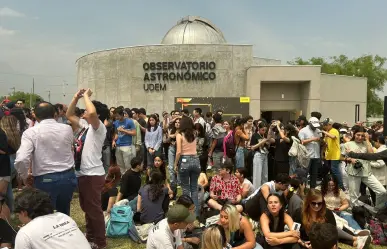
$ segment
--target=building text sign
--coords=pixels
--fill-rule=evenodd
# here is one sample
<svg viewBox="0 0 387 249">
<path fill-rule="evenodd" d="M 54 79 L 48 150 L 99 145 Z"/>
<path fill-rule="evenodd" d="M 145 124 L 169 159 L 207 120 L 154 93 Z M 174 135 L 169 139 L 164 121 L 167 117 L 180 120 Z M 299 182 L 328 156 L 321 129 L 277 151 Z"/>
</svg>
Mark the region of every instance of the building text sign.
<svg viewBox="0 0 387 249">
<path fill-rule="evenodd" d="M 180 61 L 176 62 L 146 62 L 142 65 L 145 72 L 144 77 L 144 91 L 166 91 L 166 86 L 165 82 L 176 81 L 211 81 L 216 79 L 216 73 L 212 70 L 216 70 L 216 63 L 212 61 L 208 62 L 199 61 Z"/>
</svg>

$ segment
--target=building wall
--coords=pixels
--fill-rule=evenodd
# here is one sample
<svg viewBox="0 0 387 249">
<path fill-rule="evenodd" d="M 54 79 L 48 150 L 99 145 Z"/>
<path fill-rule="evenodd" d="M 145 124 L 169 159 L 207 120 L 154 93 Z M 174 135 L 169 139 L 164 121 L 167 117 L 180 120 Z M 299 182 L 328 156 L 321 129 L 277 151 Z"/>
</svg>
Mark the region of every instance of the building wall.
<svg viewBox="0 0 387 249">
<path fill-rule="evenodd" d="M 293 83 L 283 83 L 269 82 L 267 83 L 261 83 L 261 111 L 296 111 L 300 110 L 301 106 L 302 93 L 300 90 L 301 84 Z"/>
<path fill-rule="evenodd" d="M 320 74 L 321 66 L 298 66 L 284 65 L 282 66 L 264 66 L 250 67 L 247 71 L 247 76 L 246 93 L 249 98 L 250 96 L 250 114 L 256 117 L 260 117 L 261 103 L 261 84 L 264 83 L 276 82 L 274 84 L 281 82 L 285 84 L 290 84 L 296 82 L 303 82 L 309 85 L 302 88 L 302 97 L 303 101 L 301 101 L 300 107 L 305 108 L 304 113 L 309 113 L 313 110 L 320 110 Z M 276 103 L 283 111 L 287 106 L 287 101 Z"/>
<path fill-rule="evenodd" d="M 246 69 L 252 65 L 252 45 L 207 45 L 187 44 L 185 45 L 156 45 L 121 48 L 92 53 L 79 58 L 76 63 L 78 87 L 89 87 L 94 90 L 96 98 L 110 106 L 122 105 L 126 107 L 144 107 L 150 112 L 159 112 L 173 109 L 175 97 L 187 96 L 194 97 L 239 97 L 245 95 Z M 166 84 L 166 91 L 145 91 L 143 86 L 145 72 L 143 68 L 143 62 L 162 62 L 192 61 L 214 61 L 216 65 L 216 79 L 212 81 L 159 81 Z"/>
<path fill-rule="evenodd" d="M 323 118 L 329 117 L 338 122 L 348 122 L 348 124 L 353 125 L 355 121 L 355 105 L 360 104 L 360 121 L 366 121 L 367 91 L 367 79 L 365 78 L 354 77 L 337 75 L 321 74 L 321 113 L 323 114 Z"/>
</svg>

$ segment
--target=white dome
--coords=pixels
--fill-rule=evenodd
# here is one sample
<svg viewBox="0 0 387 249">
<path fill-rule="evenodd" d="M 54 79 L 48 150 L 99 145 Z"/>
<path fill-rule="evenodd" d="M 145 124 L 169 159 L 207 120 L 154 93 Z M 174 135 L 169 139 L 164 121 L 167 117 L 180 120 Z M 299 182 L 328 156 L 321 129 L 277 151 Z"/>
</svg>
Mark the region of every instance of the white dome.
<svg viewBox="0 0 387 249">
<path fill-rule="evenodd" d="M 214 25 L 209 21 L 203 18 L 196 16 L 187 16 L 179 21 L 176 25 L 169 30 L 162 40 L 161 44 L 225 44 L 226 41 L 221 31 Z"/>
</svg>

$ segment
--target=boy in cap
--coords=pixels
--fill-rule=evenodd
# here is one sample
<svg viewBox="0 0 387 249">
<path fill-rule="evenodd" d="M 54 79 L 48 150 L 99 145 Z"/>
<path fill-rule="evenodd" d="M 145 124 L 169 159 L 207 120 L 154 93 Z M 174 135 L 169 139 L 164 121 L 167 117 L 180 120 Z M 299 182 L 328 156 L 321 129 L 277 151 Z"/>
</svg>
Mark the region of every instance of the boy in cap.
<svg viewBox="0 0 387 249">
<path fill-rule="evenodd" d="M 182 242 L 180 229 L 185 229 L 189 223 L 193 223 L 196 219 L 195 214 L 190 212 L 189 209 L 182 205 L 176 204 L 170 208 L 167 214 L 165 219 L 162 220 L 157 224 L 149 231 L 147 243 L 147 249 L 184 249 Z"/>
</svg>

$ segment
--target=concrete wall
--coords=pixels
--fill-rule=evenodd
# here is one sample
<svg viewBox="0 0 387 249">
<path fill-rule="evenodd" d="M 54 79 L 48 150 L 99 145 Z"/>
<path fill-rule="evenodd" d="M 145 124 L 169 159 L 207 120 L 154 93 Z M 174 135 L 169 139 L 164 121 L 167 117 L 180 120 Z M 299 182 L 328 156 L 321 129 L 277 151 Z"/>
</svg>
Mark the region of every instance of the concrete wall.
<svg viewBox="0 0 387 249">
<path fill-rule="evenodd" d="M 300 110 L 301 106 L 302 93 L 300 90 L 301 85 L 296 83 L 285 83 L 269 82 L 267 83 L 261 83 L 261 111 L 296 111 Z"/>
<path fill-rule="evenodd" d="M 313 110 L 320 110 L 320 76 L 321 66 L 297 66 L 286 65 L 282 66 L 266 66 L 250 67 L 247 72 L 246 94 L 250 97 L 250 114 L 254 117 L 260 117 L 261 103 L 261 82 L 281 82 L 287 84 L 297 82 L 310 82 L 308 87 L 302 89 L 303 91 L 302 98 L 307 102 L 302 102 L 301 105 L 305 108 L 304 112 L 309 113 Z M 286 102 L 281 102 L 279 108 L 286 109 Z"/>
<path fill-rule="evenodd" d="M 149 113 L 154 112 L 160 113 L 164 110 L 171 111 L 174 107 L 174 97 L 188 96 L 195 97 L 239 97 L 245 95 L 246 70 L 252 63 L 252 45 L 190 45 L 156 45 L 121 48 L 92 53 L 79 58 L 76 63 L 78 87 L 91 87 L 95 93 L 95 98 L 105 103 L 109 106 L 142 107 L 146 108 Z M 162 62 L 164 61 L 170 62 L 189 61 L 214 61 L 216 65 L 216 79 L 212 81 L 173 81 L 169 82 L 159 81 L 166 84 L 166 91 L 158 91 L 148 92 L 143 90 L 144 76 L 143 62 Z"/>
<path fill-rule="evenodd" d="M 346 76 L 322 74 L 320 83 L 321 85 L 321 113 L 323 114 L 323 118 L 330 117 L 335 121 L 340 123 L 346 121 L 349 125 L 353 125 L 355 121 L 355 104 L 360 104 L 360 121 L 366 121 L 367 91 L 367 79 L 363 78 Z"/>
</svg>

